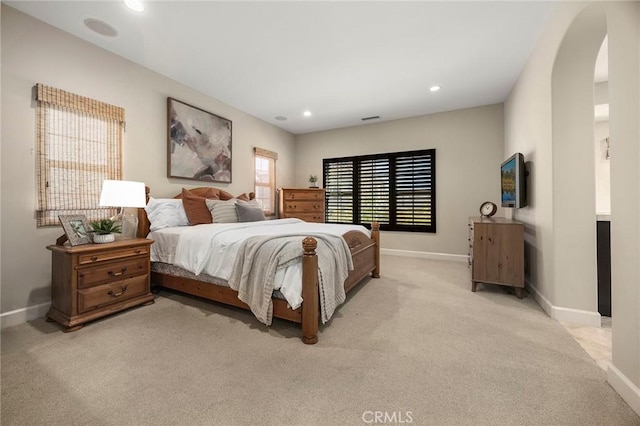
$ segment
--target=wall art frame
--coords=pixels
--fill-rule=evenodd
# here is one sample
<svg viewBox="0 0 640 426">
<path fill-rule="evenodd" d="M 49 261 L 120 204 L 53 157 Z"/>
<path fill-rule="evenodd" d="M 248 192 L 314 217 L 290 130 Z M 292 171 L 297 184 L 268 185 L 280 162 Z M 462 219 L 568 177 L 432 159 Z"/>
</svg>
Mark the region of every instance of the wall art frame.
<svg viewBox="0 0 640 426">
<path fill-rule="evenodd" d="M 167 101 L 168 123 L 167 131 L 168 147 L 168 177 L 213 182 L 232 183 L 232 121 L 204 110 L 169 97 Z"/>
</svg>

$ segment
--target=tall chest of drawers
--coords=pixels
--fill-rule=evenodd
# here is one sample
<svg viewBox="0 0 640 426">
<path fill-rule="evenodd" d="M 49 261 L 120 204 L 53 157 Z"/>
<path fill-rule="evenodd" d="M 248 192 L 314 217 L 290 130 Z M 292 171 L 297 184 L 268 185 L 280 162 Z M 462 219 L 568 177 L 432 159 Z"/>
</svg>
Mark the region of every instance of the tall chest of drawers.
<svg viewBox="0 0 640 426">
<path fill-rule="evenodd" d="M 84 323 L 137 305 L 153 303 L 154 297 L 150 291 L 150 247 L 152 240 L 137 238 L 105 244 L 91 244 L 76 246 L 51 245 L 46 247 L 52 252 L 52 303 L 47 315 L 47 321 L 55 321 L 66 327 L 65 331 L 74 331 L 82 327 Z"/>
<path fill-rule="evenodd" d="M 323 223 L 325 220 L 325 190 L 322 188 L 281 188 L 278 190 L 279 204 L 279 218 L 298 218 L 308 222 L 316 222 Z"/>
</svg>

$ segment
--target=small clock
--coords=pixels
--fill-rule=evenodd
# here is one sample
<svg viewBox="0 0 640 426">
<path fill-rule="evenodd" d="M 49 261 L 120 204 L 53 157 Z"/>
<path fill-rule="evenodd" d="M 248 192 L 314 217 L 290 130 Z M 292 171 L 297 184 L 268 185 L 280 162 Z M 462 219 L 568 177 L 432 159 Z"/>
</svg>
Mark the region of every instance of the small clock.
<svg viewBox="0 0 640 426">
<path fill-rule="evenodd" d="M 488 201 L 482 203 L 479 210 L 481 215 L 485 217 L 490 217 L 494 215 L 497 211 L 497 206 L 495 203 Z"/>
</svg>

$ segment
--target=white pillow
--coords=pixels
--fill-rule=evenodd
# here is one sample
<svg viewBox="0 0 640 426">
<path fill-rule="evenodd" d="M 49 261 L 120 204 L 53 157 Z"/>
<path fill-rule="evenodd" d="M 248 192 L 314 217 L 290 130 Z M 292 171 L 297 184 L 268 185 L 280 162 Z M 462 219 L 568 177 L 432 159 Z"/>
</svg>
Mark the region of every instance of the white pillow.
<svg viewBox="0 0 640 426">
<path fill-rule="evenodd" d="M 151 198 L 145 208 L 150 224 L 150 230 L 153 231 L 167 227 L 188 226 L 189 222 L 181 199 L 157 199 Z"/>
<path fill-rule="evenodd" d="M 238 223 L 238 218 L 235 206 L 237 200 L 233 199 L 224 201 L 220 200 L 211 200 L 207 199 L 206 204 L 210 211 L 212 216 L 213 223 Z"/>
</svg>

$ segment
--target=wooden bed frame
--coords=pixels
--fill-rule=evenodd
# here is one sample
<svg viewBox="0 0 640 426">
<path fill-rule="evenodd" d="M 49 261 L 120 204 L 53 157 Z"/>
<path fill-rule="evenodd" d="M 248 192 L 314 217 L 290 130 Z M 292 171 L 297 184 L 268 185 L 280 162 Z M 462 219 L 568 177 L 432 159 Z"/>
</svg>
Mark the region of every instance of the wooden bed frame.
<svg viewBox="0 0 640 426">
<path fill-rule="evenodd" d="M 295 310 L 290 309 L 286 301 L 281 299 L 273 298 L 273 317 L 289 320 L 302 325 L 302 341 L 306 344 L 315 344 L 318 340 L 318 328 L 320 319 L 318 279 L 318 261 L 316 253 L 317 241 L 312 237 L 306 237 L 302 243 L 303 256 L 302 265 L 302 306 Z M 375 221 L 372 225 L 371 238 L 360 232 L 352 230 L 343 235 L 350 249 L 353 261 L 354 268 L 349 274 L 344 284 L 346 293 L 369 274 L 374 278 L 379 278 L 380 268 L 380 239 L 379 224 Z M 160 286 L 207 299 L 246 309 L 250 309 L 248 305 L 238 299 L 237 292 L 230 288 L 199 281 L 195 279 L 175 276 L 151 271 L 151 282 Z M 144 209 L 138 209 L 138 236 L 145 238 L 149 232 L 150 224 Z M 190 189 L 190 193 L 201 196 L 212 189 L 208 187 Z M 149 199 L 149 187 L 146 191 L 147 203 Z M 249 198 L 254 199 L 254 193 L 250 193 Z"/>
</svg>

